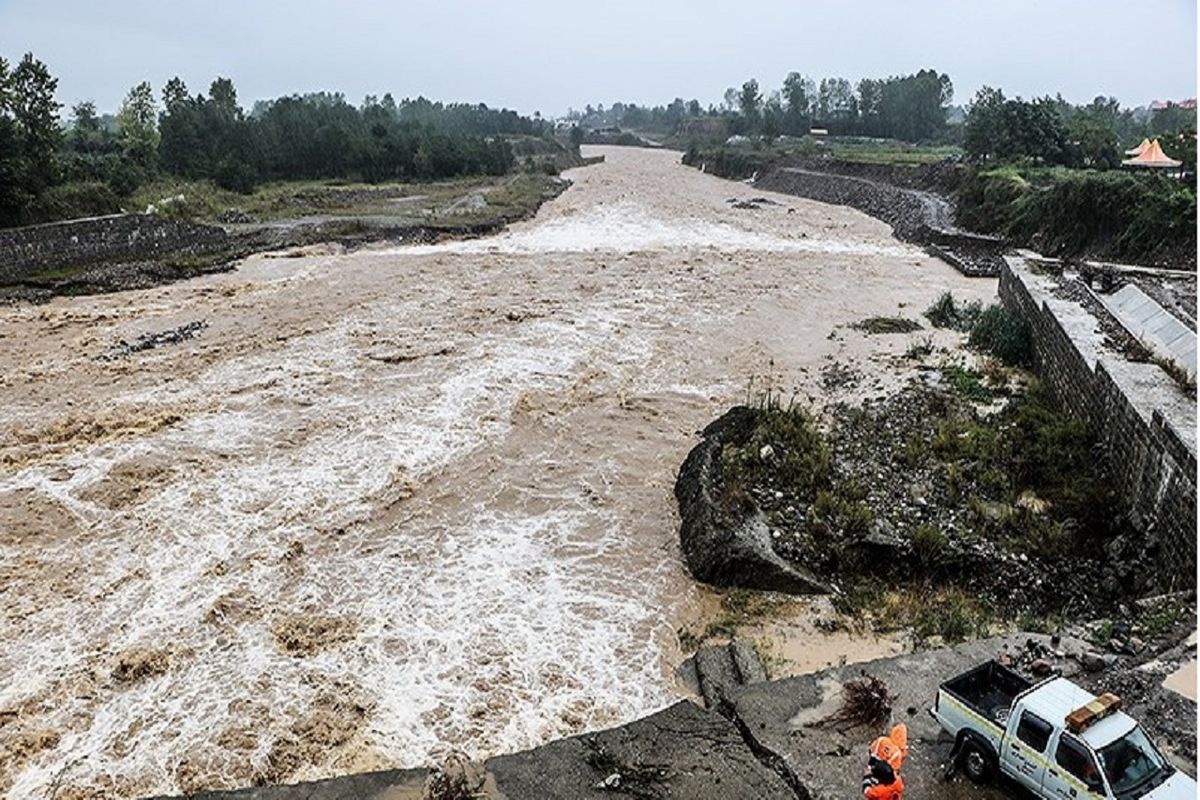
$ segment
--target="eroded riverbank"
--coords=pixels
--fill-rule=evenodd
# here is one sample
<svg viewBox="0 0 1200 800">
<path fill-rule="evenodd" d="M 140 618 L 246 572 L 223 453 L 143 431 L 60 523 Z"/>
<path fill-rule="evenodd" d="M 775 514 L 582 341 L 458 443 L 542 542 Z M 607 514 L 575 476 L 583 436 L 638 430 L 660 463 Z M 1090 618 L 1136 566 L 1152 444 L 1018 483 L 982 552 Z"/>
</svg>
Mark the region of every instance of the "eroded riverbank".
<svg viewBox="0 0 1200 800">
<path fill-rule="evenodd" d="M 454 747 L 478 758 L 641 717 L 677 698 L 678 628 L 703 628 L 714 604 L 680 565 L 672 482 L 699 428 L 754 387 L 772 386 L 823 402 L 876 395 L 906 378 L 905 350 L 915 339 L 950 340 L 941 332 L 873 336 L 846 327 L 872 315 L 916 316 L 945 290 L 964 298 L 991 296 L 995 282 L 966 279 L 857 212 L 772 194 L 778 205 L 743 211 L 726 202 L 763 193 L 681 167 L 673 153 L 612 148 L 603 164 L 569 173 L 575 185 L 529 220 L 492 239 L 284 259 L 251 257 L 236 272 L 120 295 L 62 299 L 0 311 L 0 598 L 0 748 L 0 791 L 36 796 L 52 785 L 117 797 L 316 778 L 376 767 L 422 765 Z M 204 321 L 193 338 L 108 361 L 98 360 L 115 342 Z M 850 386 L 827 379 L 834 363 L 865 376 Z"/>
</svg>

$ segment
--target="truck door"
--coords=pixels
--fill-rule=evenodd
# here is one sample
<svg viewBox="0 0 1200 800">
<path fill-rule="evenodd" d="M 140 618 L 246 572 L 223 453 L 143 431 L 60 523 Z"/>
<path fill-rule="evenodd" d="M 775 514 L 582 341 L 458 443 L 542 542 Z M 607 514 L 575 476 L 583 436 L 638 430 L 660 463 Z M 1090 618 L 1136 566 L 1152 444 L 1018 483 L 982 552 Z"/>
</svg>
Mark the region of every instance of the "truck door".
<svg viewBox="0 0 1200 800">
<path fill-rule="evenodd" d="M 1103 782 L 1095 758 L 1087 747 L 1071 734 L 1064 731 L 1059 735 L 1053 758 L 1049 760 L 1043 782 L 1043 794 L 1049 798 L 1061 798 L 1065 800 L 1085 800 L 1104 796 Z"/>
<path fill-rule="evenodd" d="M 1015 734 L 1005 737 L 1004 752 L 1001 757 L 1009 775 L 1023 786 L 1036 794 L 1040 792 L 1047 763 L 1047 751 L 1053 729 L 1052 725 L 1028 710 L 1023 710 L 1016 725 Z"/>
</svg>

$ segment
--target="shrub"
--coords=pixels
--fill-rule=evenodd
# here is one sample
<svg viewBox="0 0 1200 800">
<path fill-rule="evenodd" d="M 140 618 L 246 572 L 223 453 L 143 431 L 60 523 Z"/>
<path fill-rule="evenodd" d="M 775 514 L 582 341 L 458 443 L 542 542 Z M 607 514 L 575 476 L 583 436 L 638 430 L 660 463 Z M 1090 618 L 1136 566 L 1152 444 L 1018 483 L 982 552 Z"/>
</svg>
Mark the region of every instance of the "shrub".
<svg viewBox="0 0 1200 800">
<path fill-rule="evenodd" d="M 936 527 L 926 524 L 916 526 L 910 538 L 910 542 L 916 562 L 925 572 L 934 572 L 942 566 L 946 557 L 946 550 L 949 543 L 945 534 Z"/>
<path fill-rule="evenodd" d="M 934 327 L 966 331 L 970 329 L 981 312 L 981 302 L 975 301 L 964 304 L 959 304 L 950 292 L 945 292 L 926 310 L 924 315 Z"/>
<path fill-rule="evenodd" d="M 121 210 L 120 199 L 106 183 L 95 181 L 88 181 L 63 184 L 49 188 L 39 196 L 33 205 L 30 215 L 35 222 L 85 217 L 116 213 Z"/>
<path fill-rule="evenodd" d="M 972 347 L 994 356 L 1006 364 L 1013 366 L 1027 366 L 1031 363 L 1032 355 L 1031 333 L 1028 326 L 1023 319 L 1009 312 L 1000 305 L 991 305 L 982 311 L 971 328 L 968 341 Z"/>
</svg>

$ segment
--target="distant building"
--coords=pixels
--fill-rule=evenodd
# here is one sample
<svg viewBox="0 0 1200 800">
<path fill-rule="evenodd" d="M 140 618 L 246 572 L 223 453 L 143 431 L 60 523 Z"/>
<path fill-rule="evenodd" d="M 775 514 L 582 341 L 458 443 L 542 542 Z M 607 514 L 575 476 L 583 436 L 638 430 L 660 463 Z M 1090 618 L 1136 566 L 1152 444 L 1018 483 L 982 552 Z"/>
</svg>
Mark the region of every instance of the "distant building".
<svg viewBox="0 0 1200 800">
<path fill-rule="evenodd" d="M 1197 98 L 1190 98 L 1178 102 L 1172 101 L 1162 101 L 1158 100 L 1154 101 L 1150 104 L 1150 109 L 1156 111 L 1165 109 L 1172 104 L 1180 108 L 1187 109 L 1197 109 Z"/>
</svg>

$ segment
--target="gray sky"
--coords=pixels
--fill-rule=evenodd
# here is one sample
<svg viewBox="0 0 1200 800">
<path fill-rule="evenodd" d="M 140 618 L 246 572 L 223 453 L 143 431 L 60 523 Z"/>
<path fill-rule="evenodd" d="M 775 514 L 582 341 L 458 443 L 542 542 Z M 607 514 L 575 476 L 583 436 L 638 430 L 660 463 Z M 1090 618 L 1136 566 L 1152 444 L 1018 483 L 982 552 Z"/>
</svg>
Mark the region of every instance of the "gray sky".
<svg viewBox="0 0 1200 800">
<path fill-rule="evenodd" d="M 981 84 L 1000 86 L 1009 95 L 1061 94 L 1075 102 L 1087 101 L 1098 94 L 1115 95 L 1126 105 L 1143 105 L 1155 99 L 1180 99 L 1196 95 L 1196 3 L 1192 0 L 999 0 L 989 2 L 825 0 L 817 3 L 794 0 L 604 0 L 594 3 L 535 0 L 508 3 L 479 0 L 343 0 L 321 3 L 298 0 L 203 0 L 0 0 L 0 55 L 12 62 L 31 49 L 59 79 L 59 100 L 65 104 L 90 98 L 103 110 L 114 110 L 131 84 L 150 79 L 157 93 L 168 78 L 178 73 L 195 93 L 219 74 L 233 78 L 243 104 L 288 93 L 324 89 L 341 91 L 356 104 L 367 93 L 473 101 L 551 115 L 589 103 L 621 101 L 656 104 L 680 96 L 718 103 L 725 88 L 755 76 L 767 91 L 778 87 L 788 70 L 814 76 L 877 77 L 931 67 L 951 74 L 957 103 L 966 103 Z"/>
</svg>

